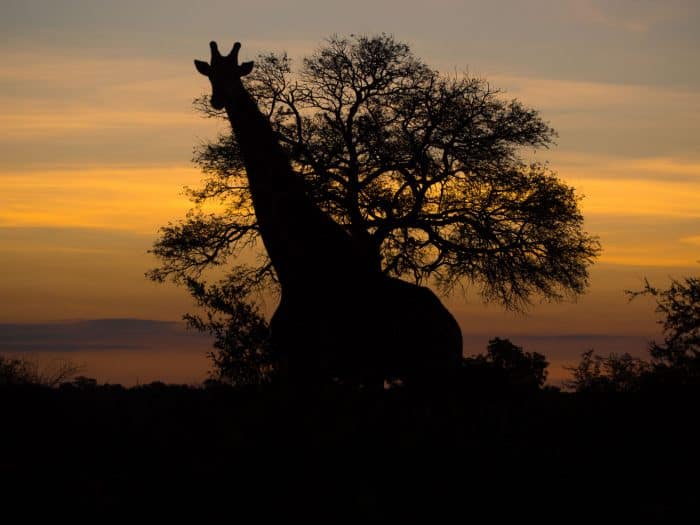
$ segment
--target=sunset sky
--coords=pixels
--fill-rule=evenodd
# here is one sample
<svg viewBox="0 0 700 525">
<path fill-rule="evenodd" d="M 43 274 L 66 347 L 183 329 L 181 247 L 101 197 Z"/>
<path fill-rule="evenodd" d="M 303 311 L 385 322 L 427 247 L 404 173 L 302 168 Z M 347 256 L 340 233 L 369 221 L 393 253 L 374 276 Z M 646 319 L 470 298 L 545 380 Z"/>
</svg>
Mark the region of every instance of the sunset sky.
<svg viewBox="0 0 700 525">
<path fill-rule="evenodd" d="M 295 59 L 313 51 L 328 35 L 391 33 L 433 67 L 448 73 L 467 70 L 535 109 L 560 133 L 555 147 L 535 154 L 584 196 L 585 230 L 599 237 L 604 251 L 591 272 L 591 289 L 575 303 L 537 304 L 525 315 L 506 313 L 495 305 L 483 305 L 476 295 L 446 299 L 463 328 L 466 353 L 482 352 L 488 339 L 498 335 L 550 358 L 552 381 L 562 379 L 562 364 L 571 363 L 586 349 L 644 354 L 646 341 L 660 335 L 652 302 L 643 299 L 628 303 L 624 290 L 641 288 L 644 277 L 663 287 L 669 278 L 699 273 L 700 250 L 700 3 L 695 0 L 535 0 L 433 1 L 229 0 L 225 1 L 141 0 L 3 0 L 0 6 L 2 67 L 0 71 L 0 353 L 26 353 L 46 360 L 63 354 L 85 365 L 84 373 L 97 379 L 128 384 L 150 381 L 195 382 L 206 377 L 208 342 L 176 324 L 193 305 L 186 292 L 173 286 L 150 283 L 143 274 L 156 263 L 147 253 L 160 227 L 183 216 L 189 204 L 181 194 L 183 185 L 196 185 L 201 176 L 191 162 L 193 147 L 222 129 L 223 124 L 201 118 L 192 108 L 192 100 L 209 89 L 208 82 L 194 71 L 193 58 L 208 59 L 208 41 L 217 39 L 223 48 L 240 39 L 244 60 L 264 51 L 286 51 Z"/>
</svg>

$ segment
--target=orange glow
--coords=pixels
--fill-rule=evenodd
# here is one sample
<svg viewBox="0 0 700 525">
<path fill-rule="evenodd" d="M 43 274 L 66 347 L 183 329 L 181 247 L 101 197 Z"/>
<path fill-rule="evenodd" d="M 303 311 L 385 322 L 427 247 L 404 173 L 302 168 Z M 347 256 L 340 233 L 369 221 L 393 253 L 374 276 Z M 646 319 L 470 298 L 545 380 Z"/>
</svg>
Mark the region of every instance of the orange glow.
<svg viewBox="0 0 700 525">
<path fill-rule="evenodd" d="M 6 39 L 0 76 L 0 270 L 0 321 L 32 321 L 77 318 L 132 317 L 175 320 L 193 307 L 183 289 L 149 283 L 142 274 L 157 263 L 147 253 L 160 227 L 183 217 L 190 204 L 182 192 L 183 185 L 196 186 L 203 175 L 189 163 L 193 146 L 228 129 L 225 123 L 199 117 L 191 108 L 191 100 L 209 89 L 208 82 L 194 71 L 192 58 L 206 58 L 210 26 L 191 29 L 203 45 L 194 48 L 180 34 L 129 34 L 137 43 L 101 49 L 89 44 L 44 46 L 32 31 Z M 398 38 L 421 43 L 413 49 L 430 64 L 449 72 L 465 61 L 477 61 L 492 86 L 536 109 L 559 132 L 558 147 L 530 155 L 533 160 L 549 160 L 551 168 L 584 197 L 581 204 L 587 231 L 600 237 L 604 252 L 591 272 L 591 289 L 575 303 L 536 304 L 528 315 L 512 315 L 496 305 L 484 305 L 472 288 L 466 301 L 458 295 L 447 300 L 466 334 L 478 332 L 483 336 L 469 351 L 483 351 L 488 337 L 522 337 L 543 334 L 657 334 L 653 305 L 642 301 L 628 302 L 623 289 L 638 289 L 646 276 L 660 286 L 669 277 L 697 272 L 700 240 L 700 159 L 694 139 L 700 134 L 700 97 L 692 82 L 675 79 L 662 67 L 663 81 L 644 83 L 644 76 L 630 74 L 650 57 L 638 55 L 625 70 L 610 76 L 582 66 L 580 75 L 546 58 L 544 67 L 527 69 L 539 60 L 534 52 L 524 61 L 517 58 L 507 37 L 488 44 L 489 53 L 506 43 L 500 63 L 493 54 L 480 55 L 478 41 L 453 41 L 448 47 L 420 24 L 419 38 L 397 32 Z M 201 379 L 204 354 L 144 350 L 121 361 L 118 353 L 91 353 L 88 375 L 125 383 L 163 379 L 185 382 Z M 677 6 L 635 11 L 622 18 L 601 7 L 586 5 L 568 13 L 586 30 L 594 27 L 636 37 L 652 33 L 657 17 L 678 16 Z M 245 40 L 245 54 L 252 59 L 258 51 L 286 49 L 295 60 L 315 48 L 325 32 L 291 32 L 283 40 Z M 523 343 L 527 351 L 545 351 L 552 362 L 552 378 L 561 378 L 561 364 L 588 348 L 571 343 L 566 357 L 555 343 L 540 348 Z M 158 51 L 165 41 L 181 46 L 178 50 Z M 443 32 L 446 39 L 463 38 L 462 33 Z M 445 49 L 466 50 L 456 58 Z"/>
<path fill-rule="evenodd" d="M 193 168 L 176 166 L 157 168 L 99 168 L 80 170 L 41 171 L 11 174 L 0 174 L 3 189 L 0 193 L 0 226 L 29 226 L 111 228 L 154 234 L 158 227 L 182 216 L 191 205 L 182 192 L 183 185 L 197 185 L 202 174 Z"/>
<path fill-rule="evenodd" d="M 659 216 L 680 218 L 685 217 L 700 218 L 700 208 L 697 204 L 700 200 L 700 183 L 694 182 L 677 182 L 673 183 L 650 180 L 582 178 L 576 178 L 574 184 L 581 194 L 585 195 L 582 205 L 582 209 L 585 215 L 598 214 L 612 215 Z"/>
<path fill-rule="evenodd" d="M 159 381 L 178 384 L 199 385 L 206 379 L 211 368 L 211 362 L 206 356 L 208 345 L 202 343 L 191 348 L 169 348 L 165 350 L 149 350 L 139 349 L 138 351 L 106 350 L 66 352 L 32 352 L 24 355 L 36 361 L 41 367 L 49 367 L 54 360 L 68 359 L 71 363 L 81 367 L 79 374 L 89 377 L 98 378 L 100 383 L 120 384 L 127 387 Z"/>
</svg>

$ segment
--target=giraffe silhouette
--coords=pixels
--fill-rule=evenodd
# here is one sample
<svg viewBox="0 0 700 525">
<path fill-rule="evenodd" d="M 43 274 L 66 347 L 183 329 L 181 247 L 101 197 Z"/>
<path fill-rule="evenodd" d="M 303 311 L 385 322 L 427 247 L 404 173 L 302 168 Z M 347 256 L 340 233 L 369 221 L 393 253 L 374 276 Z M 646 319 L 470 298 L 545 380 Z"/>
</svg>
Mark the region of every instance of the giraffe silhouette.
<svg viewBox="0 0 700 525">
<path fill-rule="evenodd" d="M 225 109 L 241 150 L 260 233 L 281 287 L 280 302 L 270 322 L 272 343 L 280 358 L 283 376 L 301 386 L 339 380 L 369 386 L 382 386 L 385 380 L 400 379 L 407 383 L 440 383 L 456 371 L 462 355 L 462 336 L 458 323 L 431 290 L 384 275 L 379 262 L 358 236 L 353 236 L 310 200 L 300 177 L 295 173 L 268 120 L 260 110 L 240 78 L 252 72 L 253 62 L 238 63 L 240 43 L 235 43 L 228 57 L 221 55 L 215 42 L 211 42 L 211 63 L 195 60 L 196 70 L 209 78 L 212 87 L 211 106 L 218 110 Z"/>
</svg>

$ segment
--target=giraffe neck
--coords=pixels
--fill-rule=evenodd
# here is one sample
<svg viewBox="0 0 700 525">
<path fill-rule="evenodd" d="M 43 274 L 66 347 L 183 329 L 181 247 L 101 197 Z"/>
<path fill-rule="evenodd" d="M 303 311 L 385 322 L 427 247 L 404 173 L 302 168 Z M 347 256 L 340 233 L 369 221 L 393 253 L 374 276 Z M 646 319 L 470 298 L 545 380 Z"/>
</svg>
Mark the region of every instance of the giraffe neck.
<svg viewBox="0 0 700 525">
<path fill-rule="evenodd" d="M 336 223 L 313 203 L 306 193 L 303 182 L 293 171 L 287 154 L 281 147 L 268 119 L 260 111 L 255 101 L 241 84 L 235 86 L 226 109 L 230 121 L 240 147 L 246 169 L 254 207 L 262 239 L 279 278 L 283 291 L 295 288 L 302 290 L 308 286 L 308 279 L 323 279 L 323 275 L 338 270 L 337 266 L 350 263 L 353 248 L 350 236 Z"/>
</svg>

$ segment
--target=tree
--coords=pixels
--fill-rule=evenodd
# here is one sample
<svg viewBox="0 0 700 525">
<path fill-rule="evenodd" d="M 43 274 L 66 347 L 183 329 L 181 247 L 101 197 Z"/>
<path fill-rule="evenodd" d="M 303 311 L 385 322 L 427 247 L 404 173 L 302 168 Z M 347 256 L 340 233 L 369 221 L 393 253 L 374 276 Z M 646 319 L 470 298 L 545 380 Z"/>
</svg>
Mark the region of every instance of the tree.
<svg viewBox="0 0 700 525">
<path fill-rule="evenodd" d="M 579 392 L 626 392 L 700 384 L 700 280 L 696 277 L 686 277 L 681 280 L 673 279 L 667 289 L 655 288 L 646 279 L 642 290 L 627 290 L 626 294 L 632 299 L 641 296 L 653 296 L 656 303 L 656 312 L 664 317 L 658 322 L 663 326 L 664 342 L 660 344 L 653 340 L 649 346 L 651 362 L 633 357 L 627 353 L 620 355 L 612 353 L 607 356 L 595 355 L 593 350 L 584 351 L 580 363 L 574 367 L 566 367 L 574 377 L 564 385 Z"/>
<path fill-rule="evenodd" d="M 515 345 L 508 339 L 501 339 L 497 337 L 489 341 L 487 349 L 488 360 L 497 368 L 504 370 L 511 379 L 511 383 L 522 385 L 529 385 L 536 388 L 543 386 L 547 376 L 546 368 L 550 365 L 546 360 L 544 355 L 534 352 L 524 352 L 522 347 Z"/>
<path fill-rule="evenodd" d="M 528 391 L 537 390 L 543 387 L 547 377 L 547 368 L 549 364 L 546 360 L 545 356 L 536 352 L 524 352 L 522 347 L 516 345 L 509 340 L 496 337 L 488 342 L 487 353 L 465 358 L 463 364 L 466 381 L 474 383 L 480 388 L 492 388 L 523 390 Z"/>
<path fill-rule="evenodd" d="M 626 292 L 631 299 L 644 295 L 654 297 L 656 304 L 655 311 L 664 317 L 658 322 L 663 326 L 664 341 L 660 344 L 653 340 L 649 347 L 656 380 L 684 383 L 700 384 L 700 278 L 690 276 L 681 280 L 673 279 L 667 289 L 659 289 L 653 286 L 646 279 L 643 290 Z"/>
<path fill-rule="evenodd" d="M 588 267 L 600 251 L 597 240 L 583 231 L 578 196 L 544 164 L 524 162 L 522 151 L 549 147 L 557 134 L 535 111 L 514 100 L 505 99 L 484 80 L 466 75 L 442 76 L 413 55 L 409 46 L 385 34 L 377 36 L 331 37 L 294 72 L 287 54 L 260 54 L 252 73 L 243 80 L 271 122 L 296 171 L 318 206 L 342 225 L 385 273 L 417 282 L 432 282 L 445 294 L 467 285 L 476 285 L 484 298 L 514 309 L 524 308 L 536 296 L 555 300 L 582 293 L 587 285 Z M 275 276 L 261 245 L 240 151 L 232 134 L 227 133 L 195 149 L 194 161 L 206 174 L 201 187 L 186 189 L 194 207 L 183 220 L 163 227 L 152 251 L 162 264 L 147 274 L 156 281 L 172 280 L 181 284 L 204 282 L 204 269 L 231 263 L 247 249 L 258 251 L 257 284 L 275 289 Z M 195 101 L 197 108 L 209 117 L 225 117 L 210 107 L 206 96 Z M 207 203 L 219 204 L 219 212 L 204 211 Z"/>
<path fill-rule="evenodd" d="M 254 300 L 250 297 L 255 284 L 254 273 L 240 266 L 229 278 L 218 285 L 205 285 L 193 279 L 187 281 L 188 288 L 198 305 L 204 309 L 204 315 L 186 314 L 184 317 L 190 327 L 213 334 L 215 351 L 208 354 L 213 363 L 215 370 L 212 379 L 237 386 L 264 384 L 270 381 L 275 371 L 276 364 L 270 344 L 269 326 Z"/>
<path fill-rule="evenodd" d="M 581 360 L 577 366 L 564 368 L 572 373 L 572 379 L 564 382 L 564 386 L 578 392 L 597 392 L 601 393 L 614 392 L 630 392 L 642 389 L 646 384 L 651 368 L 649 363 L 639 358 L 634 357 L 627 353 L 620 354 L 612 353 L 606 356 L 596 355 L 594 350 L 590 349 L 582 354 Z"/>
<path fill-rule="evenodd" d="M 32 385 L 42 386 L 51 388 L 59 386 L 74 376 L 80 371 L 82 367 L 74 364 L 70 361 L 65 359 L 56 359 L 52 361 L 47 365 L 41 367 L 37 361 L 24 357 L 12 357 L 0 355 L 0 386 L 9 386 Z"/>
</svg>

